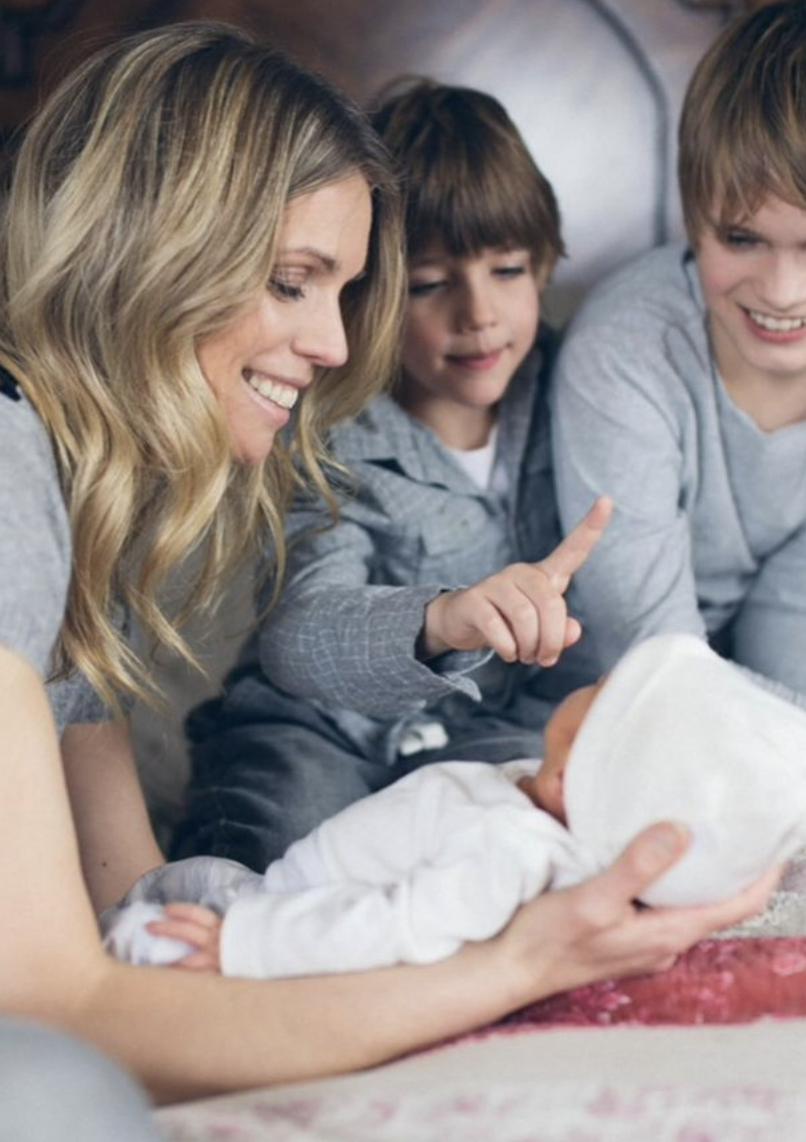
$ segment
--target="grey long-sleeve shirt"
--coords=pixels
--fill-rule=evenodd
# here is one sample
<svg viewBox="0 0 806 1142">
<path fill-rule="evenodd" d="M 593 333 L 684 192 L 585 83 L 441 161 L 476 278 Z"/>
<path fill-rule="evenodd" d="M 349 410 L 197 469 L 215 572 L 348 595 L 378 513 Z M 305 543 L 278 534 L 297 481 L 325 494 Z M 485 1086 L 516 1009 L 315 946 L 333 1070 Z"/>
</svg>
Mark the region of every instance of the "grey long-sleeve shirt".
<svg viewBox="0 0 806 1142">
<path fill-rule="evenodd" d="M 48 675 L 52 651 L 62 622 L 70 577 L 72 550 L 67 517 L 50 443 L 42 423 L 28 402 L 9 388 L 0 393 L 0 642 L 24 658 L 44 679 Z M 83 678 L 76 675 L 64 682 L 47 686 L 59 733 L 70 722 L 100 722 L 110 716 Z"/>
<path fill-rule="evenodd" d="M 577 573 L 570 598 L 583 618 L 599 669 L 609 669 L 629 645 L 661 630 L 678 630 L 727 639 L 727 652 L 744 665 L 806 694 L 806 422 L 765 433 L 731 401 L 718 374 L 709 346 L 705 311 L 695 261 L 686 247 L 676 245 L 651 252 L 595 288 L 566 335 L 553 386 L 553 449 L 559 507 L 564 528 L 568 529 L 595 494 L 608 493 L 616 502 L 615 516 L 593 558 Z"/>
</svg>

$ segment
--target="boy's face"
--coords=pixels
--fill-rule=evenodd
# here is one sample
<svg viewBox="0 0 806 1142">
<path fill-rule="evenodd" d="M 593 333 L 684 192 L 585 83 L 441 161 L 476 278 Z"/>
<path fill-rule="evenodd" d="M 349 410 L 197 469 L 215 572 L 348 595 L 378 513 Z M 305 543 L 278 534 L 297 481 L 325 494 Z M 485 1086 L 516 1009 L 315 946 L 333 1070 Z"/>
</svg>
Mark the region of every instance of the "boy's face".
<svg viewBox="0 0 806 1142">
<path fill-rule="evenodd" d="M 566 823 L 564 799 L 564 775 L 573 743 L 588 711 L 603 684 L 604 678 L 595 684 L 578 689 L 569 694 L 556 709 L 546 725 L 544 735 L 544 759 L 535 777 L 521 779 L 519 786 L 536 804 L 560 821 Z"/>
<path fill-rule="evenodd" d="M 725 228 L 709 226 L 697 242 L 697 259 L 717 365 L 726 385 L 730 391 L 763 394 L 765 387 L 775 385 L 779 394 L 784 386 L 791 391 L 793 385 L 806 387 L 806 211 L 770 195 L 753 215 Z"/>
<path fill-rule="evenodd" d="M 485 441 L 461 440 L 461 425 L 486 422 L 494 406 L 501 400 L 512 377 L 535 340 L 539 317 L 539 285 L 529 250 L 486 250 L 476 257 L 453 257 L 435 245 L 412 258 L 409 264 L 409 296 L 402 354 L 404 376 L 400 399 L 403 406 L 449 444 L 459 447 L 473 447 Z"/>
</svg>

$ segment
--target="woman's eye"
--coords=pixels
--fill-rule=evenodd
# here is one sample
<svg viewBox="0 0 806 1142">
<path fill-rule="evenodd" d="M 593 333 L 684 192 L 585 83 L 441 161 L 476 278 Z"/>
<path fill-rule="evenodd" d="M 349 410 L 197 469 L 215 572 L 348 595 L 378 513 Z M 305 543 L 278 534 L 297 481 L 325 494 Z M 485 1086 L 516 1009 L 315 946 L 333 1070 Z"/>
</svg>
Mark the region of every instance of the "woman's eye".
<svg viewBox="0 0 806 1142">
<path fill-rule="evenodd" d="M 279 276 L 274 276 L 268 281 L 269 288 L 274 295 L 282 300 L 299 300 L 304 297 L 304 292 L 302 287 L 287 280 Z"/>
</svg>

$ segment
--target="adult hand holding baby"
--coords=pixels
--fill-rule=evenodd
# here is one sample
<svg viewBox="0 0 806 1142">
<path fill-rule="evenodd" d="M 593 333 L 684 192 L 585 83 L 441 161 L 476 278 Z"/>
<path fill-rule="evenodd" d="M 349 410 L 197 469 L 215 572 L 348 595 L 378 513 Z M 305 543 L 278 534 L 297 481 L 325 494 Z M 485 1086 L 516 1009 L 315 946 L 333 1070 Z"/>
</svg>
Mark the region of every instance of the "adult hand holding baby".
<svg viewBox="0 0 806 1142">
<path fill-rule="evenodd" d="M 665 971 L 686 949 L 713 932 L 737 923 L 762 911 L 781 874 L 780 866 L 770 870 L 743 891 L 722 902 L 706 906 L 643 908 L 634 904 L 651 885 L 683 857 L 690 843 L 689 834 L 683 826 L 663 821 L 642 831 L 603 873 L 571 888 L 545 893 L 522 907 L 498 939 L 510 981 L 528 997 L 544 987 L 547 995 L 597 980 Z"/>
<path fill-rule="evenodd" d="M 452 650 L 465 651 L 490 648 L 506 661 L 540 665 L 546 667 L 554 665 L 563 651 L 577 642 L 581 635 L 580 623 L 568 614 L 564 596 L 573 575 L 585 562 L 603 534 L 612 513 L 612 500 L 599 496 L 584 518 L 546 558 L 536 563 L 515 563 L 469 587 L 444 592 L 431 601 L 426 608 L 422 645 L 424 658 L 428 659 Z"/>
</svg>

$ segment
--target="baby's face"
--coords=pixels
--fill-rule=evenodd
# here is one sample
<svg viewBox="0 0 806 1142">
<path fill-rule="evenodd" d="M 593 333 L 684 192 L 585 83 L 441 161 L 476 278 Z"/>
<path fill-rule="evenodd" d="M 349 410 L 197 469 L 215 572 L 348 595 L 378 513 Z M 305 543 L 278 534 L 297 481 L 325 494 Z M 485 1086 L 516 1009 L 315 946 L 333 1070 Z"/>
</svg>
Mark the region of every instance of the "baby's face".
<svg viewBox="0 0 806 1142">
<path fill-rule="evenodd" d="M 559 705 L 547 723 L 544 736 L 544 760 L 537 774 L 532 778 L 524 779 L 519 787 L 540 807 L 562 822 L 566 823 L 563 788 L 565 770 L 574 740 L 587 712 L 603 684 L 603 679 L 597 683 L 574 691 Z"/>
</svg>

